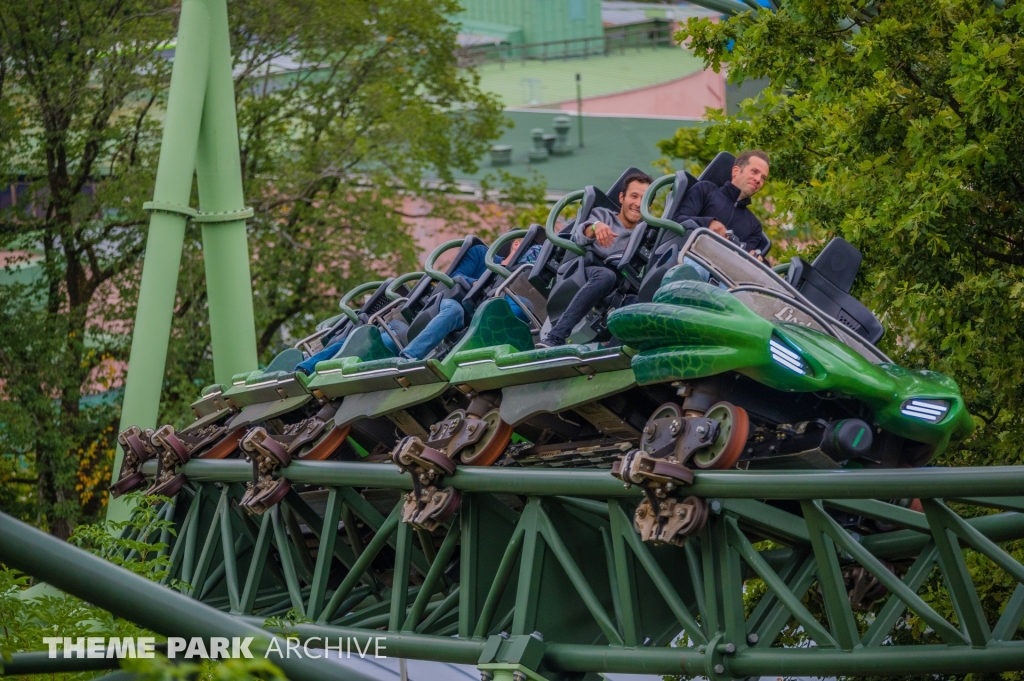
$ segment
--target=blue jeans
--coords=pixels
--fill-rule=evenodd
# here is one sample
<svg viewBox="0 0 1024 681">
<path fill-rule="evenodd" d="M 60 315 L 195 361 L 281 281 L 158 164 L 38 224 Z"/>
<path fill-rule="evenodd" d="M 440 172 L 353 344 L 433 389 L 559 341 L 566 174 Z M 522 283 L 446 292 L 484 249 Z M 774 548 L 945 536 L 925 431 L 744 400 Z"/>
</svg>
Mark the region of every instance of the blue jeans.
<svg viewBox="0 0 1024 681">
<path fill-rule="evenodd" d="M 710 271 L 688 256 L 684 256 L 682 263 L 683 265 L 687 265 L 693 268 L 698 274 L 704 282 L 708 282 L 710 278 Z"/>
<path fill-rule="evenodd" d="M 416 337 L 405 348 L 400 354 L 403 359 L 420 360 L 424 358 L 449 334 L 465 326 L 465 312 L 460 302 L 453 299 L 443 299 L 440 304 L 440 309 L 438 313 Z"/>
<path fill-rule="evenodd" d="M 325 361 L 332 358 L 342 347 L 347 337 L 347 335 L 337 341 L 327 346 L 323 349 L 297 365 L 296 370 L 310 376 L 314 371 L 316 364 L 321 361 Z"/>
<path fill-rule="evenodd" d="M 398 355 L 405 359 L 416 360 L 423 359 L 449 334 L 466 326 L 465 311 L 461 304 L 451 299 L 446 299 L 441 301 L 439 314 L 430 321 L 420 334 Z M 515 301 L 506 298 L 514 315 L 525 323 L 529 324 L 529 317 Z M 388 338 L 386 344 L 391 345 Z"/>
<path fill-rule="evenodd" d="M 706 268 L 701 265 L 694 260 L 687 256 L 684 256 L 682 264 L 690 266 L 694 269 L 704 282 L 709 282 L 711 277 L 711 272 Z M 718 282 L 719 289 L 728 290 L 728 288 L 724 283 Z"/>
</svg>

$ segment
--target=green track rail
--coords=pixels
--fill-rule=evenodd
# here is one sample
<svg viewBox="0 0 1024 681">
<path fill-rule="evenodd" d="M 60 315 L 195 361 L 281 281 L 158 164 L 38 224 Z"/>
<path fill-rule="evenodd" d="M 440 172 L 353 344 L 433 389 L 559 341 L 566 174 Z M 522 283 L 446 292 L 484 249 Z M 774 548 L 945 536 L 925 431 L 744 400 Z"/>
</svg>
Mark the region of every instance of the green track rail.
<svg viewBox="0 0 1024 681">
<path fill-rule="evenodd" d="M 1024 537 L 1024 468 L 698 473 L 689 493 L 705 498 L 712 511 L 704 530 L 681 547 L 644 545 L 632 524 L 632 512 L 641 495 L 601 470 L 460 469 L 447 482 L 464 494 L 460 512 L 432 535 L 400 522 L 401 495 L 411 484 L 389 464 L 297 461 L 282 471 L 295 487 L 282 503 L 260 517 L 236 507 L 251 469 L 242 461 L 192 461 L 182 468 L 192 483 L 163 511 L 179 528 L 171 549 L 172 576 L 193 585 L 188 598 L 148 584 L 245 630 L 293 609 L 309 621 L 286 632 L 318 645 L 322 638 L 387 636 L 388 655 L 475 665 L 499 678 L 521 669 L 554 680 L 576 672 L 683 673 L 718 679 L 768 675 L 848 675 L 1000 672 L 1024 667 L 1024 641 L 1014 640 L 1024 614 L 1024 568 L 999 544 Z M 169 613 L 155 606 L 147 620 L 123 608 L 121 569 L 56 575 L 11 546 L 7 523 L 0 533 L 0 550 L 14 565 L 158 631 L 171 631 Z M 996 622 L 987 622 L 964 558 L 965 548 L 979 552 L 1017 584 Z M 855 611 L 850 603 L 850 576 L 860 568 L 883 585 L 888 596 Z M 934 634 L 928 644 L 896 645 L 891 637 L 909 612 L 923 620 Z M 922 599 L 922 586 L 939 574 L 958 617 L 949 621 Z M 885 523 L 888 530 L 865 535 L 842 528 L 835 520 L 841 512 Z M 777 642 L 780 630 L 792 621 L 804 627 L 815 647 L 786 647 Z M 757 577 L 769 587 L 757 603 L 744 605 L 744 584 Z M 880 500 L 908 496 L 921 499 L 923 513 Z M 689 647 L 670 647 L 681 631 L 689 635 Z"/>
</svg>

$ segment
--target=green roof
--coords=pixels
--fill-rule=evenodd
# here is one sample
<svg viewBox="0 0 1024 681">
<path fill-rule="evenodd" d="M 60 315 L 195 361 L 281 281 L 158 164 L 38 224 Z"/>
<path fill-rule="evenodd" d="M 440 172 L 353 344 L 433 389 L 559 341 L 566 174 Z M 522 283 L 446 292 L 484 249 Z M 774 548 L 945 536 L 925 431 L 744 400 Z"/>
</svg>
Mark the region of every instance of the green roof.
<svg viewBox="0 0 1024 681">
<path fill-rule="evenodd" d="M 581 74 L 582 96 L 586 98 L 622 92 L 656 85 L 684 77 L 702 70 L 704 64 L 689 51 L 676 47 L 663 46 L 655 48 L 645 47 L 641 50 L 631 48 L 605 56 L 593 56 L 586 58 L 552 59 L 547 61 L 536 59 L 488 63 L 477 67 L 481 80 L 481 88 L 498 96 L 506 107 L 532 106 L 574 100 L 576 96 L 575 74 Z"/>
<path fill-rule="evenodd" d="M 569 140 L 573 153 L 567 156 L 551 157 L 545 162 L 530 163 L 527 156 L 532 146 L 531 129 L 538 127 L 544 128 L 546 133 L 554 133 L 552 119 L 563 112 L 548 111 L 540 112 L 519 110 L 504 112 L 516 127 L 507 130 L 496 144 L 513 146 L 512 165 L 500 168 L 512 174 L 529 177 L 536 171 L 546 182 L 549 191 L 560 193 L 575 190 L 591 184 L 607 189 L 627 167 L 633 166 L 650 173 L 656 172 L 653 163 L 661 157 L 656 142 L 673 137 L 679 127 L 701 125 L 699 121 L 653 118 L 628 118 L 584 115 L 584 149 L 578 149 L 577 115 L 569 116 L 572 123 Z M 459 179 L 477 181 L 486 174 L 496 172 L 486 157 L 481 162 L 481 169 L 473 175 L 463 174 Z"/>
</svg>

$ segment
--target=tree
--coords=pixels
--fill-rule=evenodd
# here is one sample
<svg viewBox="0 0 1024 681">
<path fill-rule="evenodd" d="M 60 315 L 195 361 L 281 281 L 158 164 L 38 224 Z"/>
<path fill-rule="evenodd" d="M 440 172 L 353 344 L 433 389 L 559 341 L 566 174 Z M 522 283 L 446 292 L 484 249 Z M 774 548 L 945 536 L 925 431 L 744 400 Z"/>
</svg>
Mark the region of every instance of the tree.
<svg viewBox="0 0 1024 681">
<path fill-rule="evenodd" d="M 749 12 L 720 23 L 692 19 L 680 33 L 713 69 L 727 68 L 732 81 L 766 78 L 770 85 L 732 118 L 712 112 L 708 128 L 683 130 L 662 149 L 678 156 L 706 156 L 709 149 L 765 148 L 772 154 L 770 196 L 776 220 L 817 234 L 820 242 L 837 234 L 861 249 L 865 258 L 855 293 L 882 317 L 887 333 L 881 345 L 899 363 L 942 371 L 956 378 L 979 428 L 970 441 L 948 453 L 941 463 L 979 465 L 1022 462 L 1024 352 L 1024 158 L 1015 150 L 1024 135 L 1022 80 L 1024 6 L 965 0 L 889 0 L 882 2 L 792 0 L 776 11 Z"/>
<path fill-rule="evenodd" d="M 105 405 L 83 406 L 83 393 L 101 378 L 101 366 L 123 351 L 123 339 L 110 325 L 128 315 L 133 286 L 126 274 L 135 271 L 143 249 L 141 204 L 152 182 L 155 125 L 150 112 L 164 88 L 169 66 L 153 47 L 173 30 L 171 4 L 138 0 L 85 0 L 73 3 L 23 2 L 0 5 L 0 162 L 5 180 L 21 181 L 22 201 L 4 213 L 0 229 L 0 249 L 38 258 L 38 280 L 6 286 L 0 295 L 0 378 L 4 382 L 0 411 L 5 460 L 14 452 L 31 458 L 37 519 L 58 536 L 67 537 L 83 511 L 95 513 L 99 500 L 82 484 L 109 469 L 111 408 Z"/>
<path fill-rule="evenodd" d="M 355 284 L 416 269 L 419 254 L 405 221 L 410 204 L 467 229 L 480 216 L 477 203 L 450 200 L 454 168 L 473 168 L 504 124 L 496 99 L 478 90 L 476 73 L 455 68 L 456 26 L 446 18 L 459 10 L 452 1 L 389 0 L 378 4 L 324 0 L 287 0 L 269 3 L 240 0 L 229 5 L 244 189 L 257 214 L 249 228 L 257 327 L 257 345 L 262 361 L 311 332 L 316 322 L 337 313 L 337 298 Z M 186 424 L 192 417 L 186 406 L 211 379 L 198 234 L 192 235 L 186 279 L 193 284 L 182 290 L 170 355 L 181 367 L 164 400 L 161 418 Z"/>
<path fill-rule="evenodd" d="M 863 252 L 864 260 L 854 293 L 879 314 L 887 330 L 881 347 L 899 364 L 941 371 L 956 378 L 978 429 L 968 441 L 946 452 L 937 465 L 1017 464 L 1022 463 L 1024 347 L 1024 159 L 1016 150 L 1024 134 L 1023 5 L 960 0 L 879 0 L 784 0 L 777 11 L 748 12 L 719 23 L 692 19 L 677 37 L 688 42 L 712 69 L 727 68 L 732 81 L 766 78 L 769 86 L 732 117 L 711 111 L 706 129 L 683 129 L 660 146 L 670 156 L 706 162 L 717 149 L 763 148 L 772 155 L 771 177 L 762 206 L 777 235 L 813 235 L 816 247 L 796 238 L 776 256 L 782 260 L 800 250 L 805 258 L 833 236 L 843 236 Z M 968 550 L 966 560 L 992 622 L 1014 586 L 993 577 L 987 560 Z M 922 594 L 941 614 L 952 616 L 944 584 L 933 576 Z M 916 640 L 933 635 L 917 617 L 909 617 L 900 636 Z M 791 621 L 784 633 L 791 645 L 804 635 Z M 1019 542 L 1009 547 L 1018 557 L 1023 553 Z"/>
<path fill-rule="evenodd" d="M 174 35 L 178 3 L 137 0 L 82 0 L 55 3 L 28 0 L 0 5 L 0 187 L 17 184 L 18 206 L 0 209 L 0 252 L 16 253 L 7 263 L 7 280 L 0 291 L 0 506 L 67 538 L 75 524 L 103 511 L 117 419 L 116 389 L 126 361 L 148 219 L 140 205 L 151 197 L 170 64 L 165 42 Z M 497 101 L 479 90 L 473 71 L 457 70 L 454 51 L 457 29 L 448 19 L 458 8 L 452 0 L 382 0 L 376 3 L 329 0 L 283 0 L 271 3 L 236 0 L 229 2 L 245 192 L 257 213 L 249 228 L 259 351 L 265 361 L 291 339 L 305 335 L 318 320 L 336 313 L 338 296 L 357 283 L 414 268 L 417 252 L 403 214 L 406 204 L 417 201 L 454 224 L 473 224 L 483 219 L 474 203 L 450 200 L 453 170 L 471 169 L 504 124 Z M 190 225 L 182 262 L 161 419 L 180 423 L 189 420 L 187 405 L 212 378 L 200 231 Z M 18 273 L 31 260 L 39 276 L 26 282 Z"/>
</svg>

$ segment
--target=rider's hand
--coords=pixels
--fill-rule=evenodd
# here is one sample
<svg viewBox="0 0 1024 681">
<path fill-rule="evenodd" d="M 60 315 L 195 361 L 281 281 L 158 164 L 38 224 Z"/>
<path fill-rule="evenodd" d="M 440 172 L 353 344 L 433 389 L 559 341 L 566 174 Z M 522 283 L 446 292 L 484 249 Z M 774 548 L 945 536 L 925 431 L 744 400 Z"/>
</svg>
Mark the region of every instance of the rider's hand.
<svg viewBox="0 0 1024 681">
<path fill-rule="evenodd" d="M 726 234 L 727 229 L 725 225 L 721 222 L 717 220 L 712 220 L 709 226 L 709 229 L 720 236 L 724 237 L 728 236 Z"/>
<path fill-rule="evenodd" d="M 759 261 L 764 262 L 764 260 L 761 254 L 756 250 L 751 250 L 750 253 L 752 256 L 756 257 Z"/>
<path fill-rule="evenodd" d="M 596 222 L 591 228 L 593 231 L 595 239 L 600 246 L 606 248 L 613 244 L 615 237 L 615 233 L 609 226 L 601 222 Z"/>
</svg>

